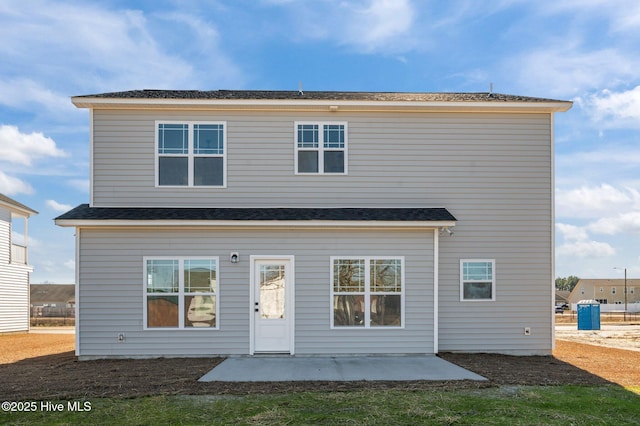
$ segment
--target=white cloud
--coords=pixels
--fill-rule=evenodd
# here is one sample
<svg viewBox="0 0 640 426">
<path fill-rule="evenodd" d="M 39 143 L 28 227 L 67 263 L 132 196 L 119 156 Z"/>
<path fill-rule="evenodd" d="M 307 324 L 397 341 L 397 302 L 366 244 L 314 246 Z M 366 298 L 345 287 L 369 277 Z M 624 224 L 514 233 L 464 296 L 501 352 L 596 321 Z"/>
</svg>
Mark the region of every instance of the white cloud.
<svg viewBox="0 0 640 426">
<path fill-rule="evenodd" d="M 640 85 L 632 89 L 626 91 L 616 92 L 606 89 L 594 94 L 582 97 L 576 99 L 576 103 L 586 110 L 589 114 L 605 128 L 640 128 Z"/>
<path fill-rule="evenodd" d="M 558 256 L 570 256 L 582 258 L 592 258 L 612 256 L 616 254 L 616 250 L 608 243 L 595 241 L 589 239 L 588 233 L 586 228 L 568 224 L 558 223 L 555 228 L 565 241 L 555 249 Z"/>
<path fill-rule="evenodd" d="M 69 186 L 77 190 L 85 193 L 89 193 L 90 191 L 90 180 L 88 179 L 72 179 L 67 182 Z"/>
<path fill-rule="evenodd" d="M 22 180 L 18 178 L 7 175 L 0 170 L 0 192 L 6 195 L 29 194 L 33 194 L 34 190 L 32 186 Z"/>
<path fill-rule="evenodd" d="M 266 3 L 280 7 L 288 13 L 287 36 L 290 37 L 293 29 L 294 38 L 305 40 L 328 40 L 340 45 L 349 46 L 360 52 L 371 53 L 375 52 L 396 53 L 409 51 L 424 43 L 424 39 L 420 40 L 413 34 L 416 12 L 410 0 L 356 0 L 352 1 L 332 0 L 322 2 L 270 0 Z"/>
<path fill-rule="evenodd" d="M 46 205 L 55 211 L 60 212 L 65 212 L 71 210 L 73 207 L 70 205 L 59 203 L 54 200 L 46 200 Z"/>
<path fill-rule="evenodd" d="M 41 109 L 46 110 L 50 114 L 64 117 L 75 109 L 71 103 L 68 96 L 63 95 L 53 92 L 50 88 L 42 86 L 40 83 L 27 78 L 15 78 L 0 81 L 0 104 L 13 108 L 32 111 L 30 112 L 41 113 Z"/>
<path fill-rule="evenodd" d="M 360 47 L 368 51 L 373 51 L 381 47 L 386 46 L 397 38 L 408 34 L 412 26 L 414 14 L 413 8 L 408 0 L 371 0 L 365 6 L 346 2 L 340 5 L 342 9 L 346 11 L 347 20 L 344 27 L 343 43 Z"/>
<path fill-rule="evenodd" d="M 612 235 L 622 233 L 640 233 L 640 210 L 636 211 L 630 211 L 615 216 L 602 218 L 588 225 L 588 229 L 592 232 L 602 234 Z"/>
<path fill-rule="evenodd" d="M 225 83 L 242 81 L 242 71 L 236 67 L 222 48 L 219 38 L 210 36 L 216 34 L 215 26 L 184 14 L 170 22 L 161 14 L 146 13 L 136 10 L 110 9 L 92 2 L 70 4 L 34 0 L 27 2 L 13 2 L 5 6 L 0 18 L 0 53 L 3 57 L 4 74 L 8 76 L 20 76 L 29 68 L 29 78 L 38 81 L 56 81 L 55 89 L 44 90 L 28 80 L 18 77 L 0 86 L 0 93 L 12 93 L 10 87 L 12 83 L 28 88 L 27 95 L 35 100 L 40 98 L 48 106 L 60 97 L 55 93 L 82 94 L 138 88 L 204 88 L 214 82 Z M 42 58 L 46 58 L 46 67 L 41 66 Z M 14 102 L 25 103 L 19 96 Z M 80 89 L 81 93 L 69 93 Z M 63 71 L 65 79 L 59 78 Z"/>
<path fill-rule="evenodd" d="M 0 125 L 0 161 L 5 161 L 11 163 L 27 166 L 32 166 L 33 160 L 45 157 L 65 157 L 64 151 L 58 149 L 54 140 L 39 133 L 34 132 L 29 134 L 21 133 L 16 126 L 8 125 Z"/>
<path fill-rule="evenodd" d="M 75 261 L 72 259 L 71 259 L 64 262 L 64 266 L 68 269 L 75 270 Z"/>
<path fill-rule="evenodd" d="M 564 189 L 556 189 L 556 216 L 561 217 L 574 217 L 591 218 L 600 217 L 613 214 L 619 211 L 626 211 L 636 208 L 640 208 L 640 190 L 633 188 L 616 188 L 609 184 L 602 184 L 598 186 L 582 186 L 578 188 L 566 190 Z"/>
<path fill-rule="evenodd" d="M 556 249 L 556 253 L 560 256 L 573 256 L 581 258 L 586 258 L 609 257 L 616 254 L 616 250 L 607 243 L 592 241 L 575 241 L 560 245 Z"/>
<path fill-rule="evenodd" d="M 518 80 L 519 86 L 533 93 L 539 91 L 540 86 L 553 96 L 560 97 L 570 97 L 601 87 L 609 87 L 617 82 L 633 80 L 637 77 L 637 70 L 640 66 L 640 57 L 636 55 L 630 55 L 624 49 L 618 48 L 590 49 L 581 46 L 579 41 L 572 42 L 565 40 L 557 48 L 546 45 L 540 49 L 528 51 L 522 55 L 518 55 L 507 61 L 506 67 Z"/>
</svg>

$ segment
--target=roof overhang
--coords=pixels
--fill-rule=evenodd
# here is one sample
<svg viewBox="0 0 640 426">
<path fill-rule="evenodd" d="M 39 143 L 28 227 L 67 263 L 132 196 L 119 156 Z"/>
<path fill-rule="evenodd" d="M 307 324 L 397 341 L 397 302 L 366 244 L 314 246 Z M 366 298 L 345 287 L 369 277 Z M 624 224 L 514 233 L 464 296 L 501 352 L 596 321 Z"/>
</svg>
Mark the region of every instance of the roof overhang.
<svg viewBox="0 0 640 426">
<path fill-rule="evenodd" d="M 193 110 L 216 111 L 266 111 L 329 112 L 412 112 L 422 113 L 427 112 L 498 112 L 521 113 L 544 113 L 563 112 L 569 110 L 572 106 L 572 102 L 564 101 L 534 102 L 503 102 L 487 101 L 483 102 L 459 101 L 365 101 L 339 100 L 295 99 L 187 99 L 125 98 L 110 98 L 78 96 L 71 98 L 73 104 L 78 108 L 101 109 L 162 110 Z"/>
<path fill-rule="evenodd" d="M 96 228 L 215 228 L 235 229 L 282 228 L 333 229 L 382 229 L 435 229 L 455 226 L 456 218 L 443 208 L 175 208 L 111 208 L 91 207 L 85 204 L 79 206 L 55 219 L 56 224 L 63 227 Z"/>
</svg>

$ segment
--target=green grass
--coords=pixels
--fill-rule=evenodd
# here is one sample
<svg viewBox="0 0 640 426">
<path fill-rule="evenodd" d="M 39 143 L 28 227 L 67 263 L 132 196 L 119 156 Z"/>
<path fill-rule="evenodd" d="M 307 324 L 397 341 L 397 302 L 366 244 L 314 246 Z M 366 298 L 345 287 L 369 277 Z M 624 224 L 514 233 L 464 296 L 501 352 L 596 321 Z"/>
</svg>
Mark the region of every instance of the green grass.
<svg viewBox="0 0 640 426">
<path fill-rule="evenodd" d="M 132 399 L 91 399 L 91 412 L 65 412 L 0 413 L 0 424 L 49 425 L 61 424 L 86 425 L 163 425 L 167 424 L 275 425 L 333 424 L 340 425 L 411 425 L 415 424 L 462 425 L 640 425 L 640 396 L 616 386 L 590 387 L 586 386 L 528 387 L 508 387 L 446 391 L 370 391 L 322 393 L 308 392 L 289 394 L 238 396 L 161 396 Z"/>
</svg>

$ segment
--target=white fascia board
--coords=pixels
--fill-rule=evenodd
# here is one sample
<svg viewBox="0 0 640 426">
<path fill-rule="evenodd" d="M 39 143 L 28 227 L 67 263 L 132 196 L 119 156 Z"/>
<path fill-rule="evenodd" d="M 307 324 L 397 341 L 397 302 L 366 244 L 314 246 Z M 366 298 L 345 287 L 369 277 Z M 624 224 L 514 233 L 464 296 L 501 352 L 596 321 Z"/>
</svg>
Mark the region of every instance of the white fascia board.
<svg viewBox="0 0 640 426">
<path fill-rule="evenodd" d="M 569 110 L 572 106 L 572 102 L 565 101 L 557 102 L 502 102 L 490 101 L 486 102 L 412 101 L 357 101 L 335 100 L 293 99 L 280 100 L 222 99 L 178 99 L 102 98 L 72 97 L 72 103 L 79 108 L 120 109 L 181 109 L 204 110 L 317 110 L 338 112 L 339 111 L 376 111 L 393 110 L 425 112 L 430 111 L 446 112 L 450 111 L 457 112 L 471 111 L 478 112 L 486 111 L 501 112 L 561 112 Z"/>
<path fill-rule="evenodd" d="M 320 229 L 337 228 L 346 229 L 350 228 L 391 229 L 412 228 L 431 229 L 443 227 L 455 227 L 455 221 L 312 221 L 275 221 L 238 221 L 176 220 L 69 220 L 62 219 L 55 221 L 56 225 L 63 227 L 98 228 L 109 227 L 141 227 L 162 228 L 169 227 L 222 228 L 235 228 L 239 229 L 246 228 L 315 228 Z"/>
</svg>

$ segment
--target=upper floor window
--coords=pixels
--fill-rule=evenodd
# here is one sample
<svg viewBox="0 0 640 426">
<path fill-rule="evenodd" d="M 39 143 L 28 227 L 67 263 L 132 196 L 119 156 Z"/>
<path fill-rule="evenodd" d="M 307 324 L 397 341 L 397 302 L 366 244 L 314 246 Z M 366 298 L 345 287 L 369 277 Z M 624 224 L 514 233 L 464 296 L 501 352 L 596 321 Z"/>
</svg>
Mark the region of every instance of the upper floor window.
<svg viewBox="0 0 640 426">
<path fill-rule="evenodd" d="M 296 160 L 296 173 L 301 174 L 347 174 L 347 123 L 334 123 L 296 122 L 295 140 Z"/>
<path fill-rule="evenodd" d="M 486 260 L 482 259 L 478 260 L 463 260 L 460 261 L 460 292 L 462 301 L 491 301 L 495 300 L 495 260 Z"/>
<path fill-rule="evenodd" d="M 156 158 L 156 181 L 158 186 L 217 187 L 226 187 L 226 122 L 156 122 L 157 141 Z"/>
</svg>

